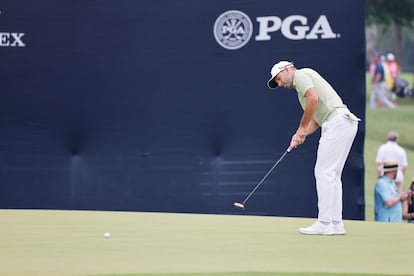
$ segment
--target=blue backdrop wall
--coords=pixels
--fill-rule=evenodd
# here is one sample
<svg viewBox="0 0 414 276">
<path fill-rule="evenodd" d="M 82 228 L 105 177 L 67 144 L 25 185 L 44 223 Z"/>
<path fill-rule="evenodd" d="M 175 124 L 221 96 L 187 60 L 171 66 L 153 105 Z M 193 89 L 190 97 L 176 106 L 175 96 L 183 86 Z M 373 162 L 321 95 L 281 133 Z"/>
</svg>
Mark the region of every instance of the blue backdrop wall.
<svg viewBox="0 0 414 276">
<path fill-rule="evenodd" d="M 357 0 L 335 1 L 321 0 L 315 1 L 295 0 L 282 3 L 272 0 L 251 1 L 187 0 L 50 0 L 38 1 L 21 0 L 0 2 L 0 53 L 2 65 L 0 69 L 0 208 L 41 208 L 223 213 L 240 213 L 231 206 L 247 195 L 286 149 L 302 115 L 295 91 L 281 89 L 271 92 L 266 86 L 272 64 L 281 59 L 294 61 L 298 67 L 313 67 L 328 79 L 354 113 L 364 120 L 365 111 L 364 36 L 364 1 Z M 307 138 L 306 143 L 289 154 L 249 201 L 246 214 L 315 217 L 317 213 L 315 183 L 313 173 L 319 132 Z M 363 120 L 344 171 L 344 217 L 350 219 L 364 219 L 364 180 L 363 147 L 365 124 Z"/>
</svg>

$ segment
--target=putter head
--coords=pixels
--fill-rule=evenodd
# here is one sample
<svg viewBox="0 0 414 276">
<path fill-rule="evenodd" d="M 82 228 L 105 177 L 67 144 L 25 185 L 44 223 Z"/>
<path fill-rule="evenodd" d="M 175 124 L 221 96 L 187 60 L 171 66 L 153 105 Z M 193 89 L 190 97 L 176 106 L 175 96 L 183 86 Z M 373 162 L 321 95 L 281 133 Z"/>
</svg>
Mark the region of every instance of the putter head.
<svg viewBox="0 0 414 276">
<path fill-rule="evenodd" d="M 245 208 L 244 204 L 236 202 L 235 201 L 234 206 L 239 209 L 244 210 Z"/>
</svg>

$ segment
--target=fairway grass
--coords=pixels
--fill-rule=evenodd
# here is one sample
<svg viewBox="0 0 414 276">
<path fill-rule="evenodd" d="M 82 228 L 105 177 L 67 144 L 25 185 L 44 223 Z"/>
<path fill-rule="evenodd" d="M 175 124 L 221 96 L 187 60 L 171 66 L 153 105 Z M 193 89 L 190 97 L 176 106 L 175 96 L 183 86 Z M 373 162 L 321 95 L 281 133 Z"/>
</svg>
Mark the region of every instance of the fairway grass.
<svg viewBox="0 0 414 276">
<path fill-rule="evenodd" d="M 0 238 L 0 275 L 146 275 L 318 275 L 361 275 L 365 273 L 375 275 L 413 275 L 411 256 L 413 252 L 410 240 L 414 229 L 414 225 L 406 224 L 391 224 L 361 221 L 346 221 L 347 235 L 341 236 L 306 236 L 298 234 L 298 228 L 312 223 L 313 219 L 276 217 L 184 214 L 117 212 L 24 210 L 0 210 L 0 219 L 3 226 Z M 111 237 L 107 240 L 103 236 L 104 232 L 111 232 Z"/>
<path fill-rule="evenodd" d="M 158 274 L 160 273 L 152 274 L 122 274 L 100 275 L 103 276 L 132 276 L 136 275 L 143 276 L 196 276 L 382 276 L 380 275 L 386 276 L 386 274 L 362 274 L 358 273 L 354 274 L 344 273 L 302 273 L 304 272 L 298 273 L 280 273 L 272 272 L 268 273 L 258 272 L 249 272 L 247 273 L 240 272 L 236 273 L 201 273 L 167 274 Z M 399 275 L 402 276 L 404 275 Z"/>
</svg>

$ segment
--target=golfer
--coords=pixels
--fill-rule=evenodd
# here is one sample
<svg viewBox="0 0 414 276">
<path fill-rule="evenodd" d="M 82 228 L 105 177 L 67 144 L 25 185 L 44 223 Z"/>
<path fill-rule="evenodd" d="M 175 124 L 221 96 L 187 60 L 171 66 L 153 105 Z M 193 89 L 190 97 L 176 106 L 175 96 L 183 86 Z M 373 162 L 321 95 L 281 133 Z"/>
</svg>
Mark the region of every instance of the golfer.
<svg viewBox="0 0 414 276">
<path fill-rule="evenodd" d="M 296 69 L 292 62 L 280 61 L 272 67 L 270 79 L 267 86 L 272 89 L 279 87 L 296 90 L 299 101 L 304 111 L 298 127 L 290 142 L 289 150 L 303 144 L 306 137 L 321 127 L 321 135 L 317 152 L 317 158 L 314 170 L 318 200 L 318 220 L 309 227 L 299 229 L 300 233 L 310 235 L 342 235 L 346 233 L 342 218 L 342 186 L 341 177 L 344 165 L 356 135 L 360 119 L 350 112 L 337 93 L 329 83 L 313 69 L 307 68 Z"/>
</svg>

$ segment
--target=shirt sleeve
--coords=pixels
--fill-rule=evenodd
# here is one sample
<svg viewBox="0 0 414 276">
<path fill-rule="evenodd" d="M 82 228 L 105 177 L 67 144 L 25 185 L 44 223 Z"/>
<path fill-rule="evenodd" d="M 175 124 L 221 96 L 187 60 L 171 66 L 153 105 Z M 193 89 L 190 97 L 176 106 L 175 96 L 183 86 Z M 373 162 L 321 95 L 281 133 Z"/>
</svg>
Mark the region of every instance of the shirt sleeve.
<svg viewBox="0 0 414 276">
<path fill-rule="evenodd" d="M 296 90 L 303 96 L 304 96 L 306 91 L 311 88 L 315 86 L 314 85 L 312 78 L 307 74 L 303 72 L 300 72 L 296 77 L 295 82 L 296 80 Z"/>
</svg>

